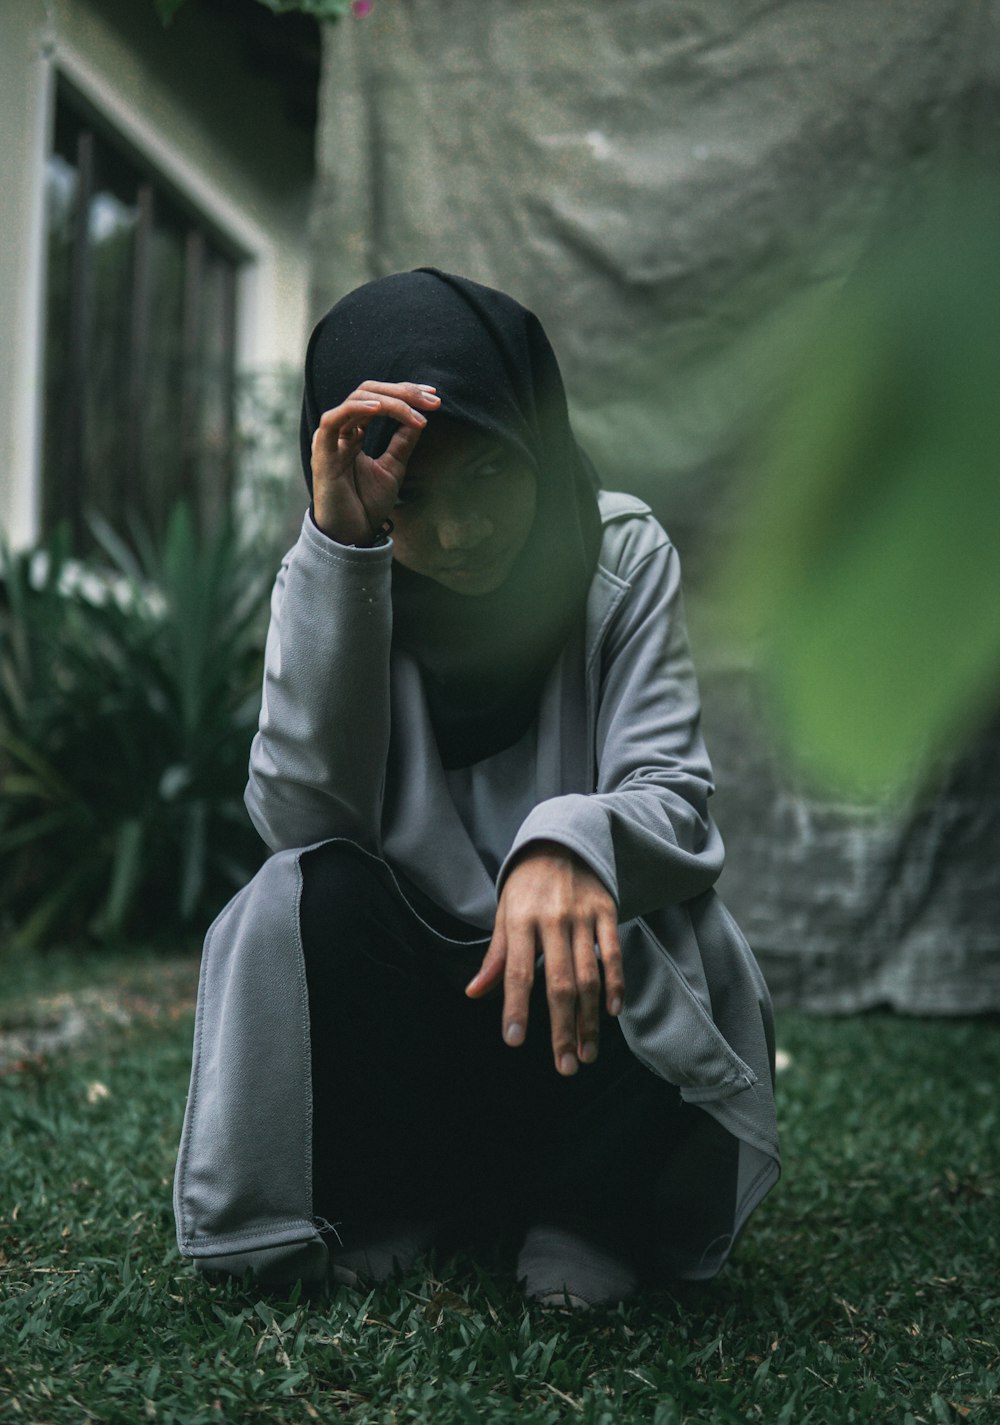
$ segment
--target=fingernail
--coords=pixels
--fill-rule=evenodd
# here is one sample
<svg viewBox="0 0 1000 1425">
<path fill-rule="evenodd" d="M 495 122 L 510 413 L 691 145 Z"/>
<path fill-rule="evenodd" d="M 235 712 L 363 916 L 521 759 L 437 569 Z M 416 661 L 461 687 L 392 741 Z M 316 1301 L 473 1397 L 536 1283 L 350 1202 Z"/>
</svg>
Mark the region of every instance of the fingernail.
<svg viewBox="0 0 1000 1425">
<path fill-rule="evenodd" d="M 425 393 L 425 399 L 433 401 L 439 402 L 441 397 L 431 390 L 427 390 Z"/>
<path fill-rule="evenodd" d="M 427 419 L 422 413 L 411 408 L 411 412 L 419 424 L 423 425 L 427 423 Z"/>
<path fill-rule="evenodd" d="M 583 1062 L 588 1064 L 592 1062 L 596 1059 L 598 1051 L 596 1043 L 589 1041 L 582 1045 L 580 1055 Z"/>
<path fill-rule="evenodd" d="M 506 1027 L 504 1034 L 505 1042 L 509 1045 L 518 1045 L 522 1043 L 524 1038 L 524 1029 L 523 1025 L 517 1022 L 511 1022 Z"/>
<path fill-rule="evenodd" d="M 609 1012 L 613 1017 L 619 1015 L 622 1009 L 622 1000 L 617 997 L 612 1000 Z"/>
<path fill-rule="evenodd" d="M 430 385 L 426 383 L 417 383 L 419 389 L 432 394 L 436 392 L 436 386 Z"/>
<path fill-rule="evenodd" d="M 570 1053 L 565 1053 L 559 1061 L 559 1072 L 564 1075 L 569 1076 L 575 1073 L 578 1067 L 578 1063 L 575 1055 Z"/>
</svg>

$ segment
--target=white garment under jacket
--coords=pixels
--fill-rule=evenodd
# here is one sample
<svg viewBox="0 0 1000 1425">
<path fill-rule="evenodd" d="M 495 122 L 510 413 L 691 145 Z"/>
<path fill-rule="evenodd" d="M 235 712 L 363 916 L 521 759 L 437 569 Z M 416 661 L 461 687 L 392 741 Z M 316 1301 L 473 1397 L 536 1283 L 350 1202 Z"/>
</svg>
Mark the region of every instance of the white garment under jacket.
<svg viewBox="0 0 1000 1425">
<path fill-rule="evenodd" d="M 603 541 L 587 604 L 585 629 L 565 650 L 544 688 L 536 735 L 524 741 L 539 799 L 520 825 L 494 883 L 474 843 L 489 843 L 491 797 L 498 826 L 511 820 L 501 780 L 486 775 L 459 815 L 437 752 L 416 664 L 391 642 L 391 546 L 359 551 L 333 543 L 306 516 L 298 542 L 284 561 L 273 594 L 260 729 L 253 745 L 245 804 L 271 852 L 266 891 L 256 880 L 231 902 L 210 931 L 200 994 L 192 1084 L 175 1186 L 179 1244 L 186 1255 L 204 1258 L 314 1238 L 309 1185 L 288 1170 L 289 1155 L 308 1154 L 308 1112 L 275 1155 L 271 1182 L 260 1184 L 260 1163 L 235 1185 L 214 1165 L 239 1086 L 228 1064 L 226 1037 L 239 1033 L 231 1005 L 246 996 L 256 973 L 276 992 L 274 976 L 255 966 L 251 929 L 263 917 L 302 977 L 296 925 L 282 931 L 274 907 L 277 893 L 289 896 L 288 922 L 297 911 L 298 857 L 306 847 L 334 838 L 349 839 L 397 867 L 451 914 L 488 932 L 509 861 L 527 843 L 542 838 L 572 847 L 605 883 L 618 904 L 626 988 L 621 1027 L 634 1056 L 715 1117 L 740 1143 L 732 1231 L 678 1266 L 678 1275 L 707 1278 L 719 1269 L 747 1217 L 779 1177 L 779 1158 L 773 1094 L 773 1027 L 768 992 L 748 944 L 712 888 L 723 865 L 723 844 L 707 809 L 713 774 L 699 731 L 700 703 L 685 630 L 677 553 L 646 505 L 631 496 L 602 492 Z M 309 1093 L 307 1016 L 304 1044 L 288 1038 L 272 1093 L 286 1095 Z M 303 1019 L 301 994 L 288 992 L 287 1012 Z M 481 821 L 478 835 L 468 829 L 470 803 Z M 225 1152 L 240 1154 L 235 1136 Z"/>
</svg>

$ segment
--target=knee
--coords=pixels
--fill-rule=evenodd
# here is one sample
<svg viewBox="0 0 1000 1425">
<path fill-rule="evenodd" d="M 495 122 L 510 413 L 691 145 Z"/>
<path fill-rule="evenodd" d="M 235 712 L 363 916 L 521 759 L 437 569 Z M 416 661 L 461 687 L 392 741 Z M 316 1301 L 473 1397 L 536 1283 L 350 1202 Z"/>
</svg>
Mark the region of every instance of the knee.
<svg viewBox="0 0 1000 1425">
<path fill-rule="evenodd" d="M 300 856 L 303 884 L 312 892 L 321 886 L 328 889 L 332 896 L 353 896 L 359 887 L 381 879 L 383 863 L 351 841 L 334 840 L 295 854 Z"/>
<path fill-rule="evenodd" d="M 302 894 L 334 904 L 357 899 L 361 891 L 372 890 L 382 882 L 386 869 L 383 863 L 351 842 L 337 840 L 306 848 L 292 848 L 276 852 L 269 856 L 241 894 L 245 895 L 253 889 L 267 904 L 282 900 L 289 888 L 301 888 Z"/>
<path fill-rule="evenodd" d="M 349 842 L 333 841 L 300 854 L 301 889 L 300 918 L 304 945 L 308 945 L 320 935 L 325 942 L 334 926 L 341 933 L 358 927 L 360 921 L 367 918 L 373 906 L 390 893 L 384 864 Z"/>
</svg>

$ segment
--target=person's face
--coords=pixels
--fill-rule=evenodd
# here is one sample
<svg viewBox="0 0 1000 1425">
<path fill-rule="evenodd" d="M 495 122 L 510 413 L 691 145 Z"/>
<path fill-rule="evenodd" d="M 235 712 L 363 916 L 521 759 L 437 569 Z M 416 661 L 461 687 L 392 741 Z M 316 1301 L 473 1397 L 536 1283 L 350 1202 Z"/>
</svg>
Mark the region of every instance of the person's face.
<svg viewBox="0 0 1000 1425">
<path fill-rule="evenodd" d="M 409 461 L 397 504 L 392 513 L 394 557 L 404 566 L 461 594 L 480 595 L 493 592 L 505 581 L 529 535 L 535 515 L 536 479 L 533 469 L 508 446 L 488 435 L 439 417 L 421 437 Z"/>
</svg>

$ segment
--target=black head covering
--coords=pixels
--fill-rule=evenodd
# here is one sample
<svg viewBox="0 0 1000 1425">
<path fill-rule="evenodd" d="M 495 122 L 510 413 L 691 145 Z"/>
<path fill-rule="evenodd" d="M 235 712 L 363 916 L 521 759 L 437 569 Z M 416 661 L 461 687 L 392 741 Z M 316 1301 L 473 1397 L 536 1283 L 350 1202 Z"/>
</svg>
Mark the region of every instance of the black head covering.
<svg viewBox="0 0 1000 1425">
<path fill-rule="evenodd" d="M 534 468 L 537 479 L 536 515 L 528 539 L 504 584 L 492 593 L 463 595 L 394 562 L 392 576 L 393 642 L 411 653 L 421 670 L 435 734 L 445 767 L 466 766 L 512 745 L 524 734 L 536 712 L 542 685 L 576 623 L 581 621 L 602 538 L 594 469 L 573 436 L 557 361 L 538 319 L 512 298 L 464 278 L 425 268 L 369 282 L 339 301 L 314 329 L 307 350 L 301 432 L 302 467 L 311 492 L 311 440 L 323 412 L 339 404 L 365 379 L 426 383 L 436 386 L 443 415 L 502 440 Z M 364 451 L 375 458 L 384 450 L 395 426 L 381 417 L 366 429 Z"/>
</svg>

